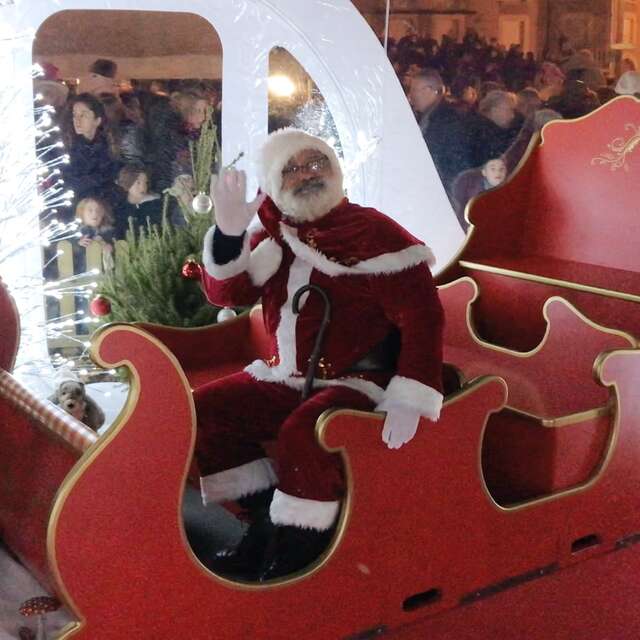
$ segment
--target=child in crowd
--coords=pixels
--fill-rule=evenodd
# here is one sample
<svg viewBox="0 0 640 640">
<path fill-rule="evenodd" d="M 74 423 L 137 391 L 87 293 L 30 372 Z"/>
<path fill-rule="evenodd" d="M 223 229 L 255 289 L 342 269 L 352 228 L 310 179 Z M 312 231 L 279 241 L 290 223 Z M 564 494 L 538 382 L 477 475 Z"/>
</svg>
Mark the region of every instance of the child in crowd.
<svg viewBox="0 0 640 640">
<path fill-rule="evenodd" d="M 78 245 L 85 248 L 95 241 L 101 243 L 104 254 L 112 254 L 114 247 L 113 243 L 114 235 L 114 226 L 113 215 L 110 207 L 107 202 L 96 197 L 86 197 L 79 201 L 76 207 L 76 218 L 80 223 L 79 231 L 81 235 L 78 241 Z"/>
<path fill-rule="evenodd" d="M 484 179 L 484 186 L 483 190 L 496 187 L 503 183 L 506 178 L 507 172 L 507 168 L 505 162 L 502 158 L 495 158 L 486 162 L 484 166 L 482 167 L 481 172 Z"/>
<path fill-rule="evenodd" d="M 124 238 L 129 227 L 129 222 L 131 218 L 134 230 L 147 225 L 147 220 L 152 225 L 159 225 L 162 221 L 162 201 L 160 195 L 155 193 L 149 193 L 148 188 L 149 184 L 148 175 L 143 167 L 136 165 L 125 165 L 119 172 L 117 183 L 124 192 L 124 196 L 116 211 L 116 237 Z"/>
<path fill-rule="evenodd" d="M 77 242 L 73 244 L 73 267 L 75 275 L 83 273 L 89 268 L 85 249 L 95 242 L 100 243 L 102 250 L 102 267 L 105 272 L 114 267 L 114 234 L 113 215 L 109 204 L 97 197 L 90 196 L 80 200 L 76 206 L 75 216 L 80 225 L 79 231 L 81 235 Z M 82 311 L 88 316 L 89 308 L 87 299 L 81 295 L 75 295 L 75 301 L 76 311 Z M 79 334 L 88 333 L 89 329 L 88 325 L 79 325 L 77 330 Z"/>
<path fill-rule="evenodd" d="M 452 189 L 456 216 L 465 231 L 469 226 L 465 218 L 465 211 L 467 203 L 474 197 L 485 190 L 497 187 L 503 183 L 507 176 L 507 167 L 503 158 L 499 157 L 488 160 L 481 168 L 467 170 L 458 175 L 453 184 Z"/>
</svg>

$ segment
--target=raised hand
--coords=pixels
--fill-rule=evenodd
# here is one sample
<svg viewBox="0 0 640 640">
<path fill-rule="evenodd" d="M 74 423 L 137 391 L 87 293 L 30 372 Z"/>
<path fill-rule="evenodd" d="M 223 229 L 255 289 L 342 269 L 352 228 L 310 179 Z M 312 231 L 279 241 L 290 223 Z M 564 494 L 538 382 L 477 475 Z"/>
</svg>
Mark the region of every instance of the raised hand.
<svg viewBox="0 0 640 640">
<path fill-rule="evenodd" d="M 246 203 L 246 172 L 230 168 L 222 171 L 221 176 L 212 176 L 211 189 L 211 195 L 214 205 L 215 223 L 223 234 L 233 236 L 240 236 L 247 228 L 251 220 L 266 197 L 266 194 L 260 194 L 253 201 Z"/>
</svg>

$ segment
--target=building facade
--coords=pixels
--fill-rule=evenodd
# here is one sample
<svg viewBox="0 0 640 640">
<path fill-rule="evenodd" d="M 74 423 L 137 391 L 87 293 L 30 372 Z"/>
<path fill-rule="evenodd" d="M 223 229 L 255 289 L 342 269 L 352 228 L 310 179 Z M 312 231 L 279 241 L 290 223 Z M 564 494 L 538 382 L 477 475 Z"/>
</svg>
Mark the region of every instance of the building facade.
<svg viewBox="0 0 640 640">
<path fill-rule="evenodd" d="M 457 39 L 461 38 L 467 28 L 472 27 L 488 38 L 494 38 L 508 48 L 511 44 L 520 44 L 524 51 L 533 51 L 538 58 L 562 59 L 569 50 L 590 49 L 601 67 L 615 75 L 623 58 L 631 58 L 640 68 L 640 48 L 638 28 L 640 21 L 640 0 L 390 0 L 390 35 L 396 39 L 411 31 L 440 40 L 445 34 Z M 355 0 L 355 3 L 376 31 L 383 33 L 387 0 Z"/>
</svg>

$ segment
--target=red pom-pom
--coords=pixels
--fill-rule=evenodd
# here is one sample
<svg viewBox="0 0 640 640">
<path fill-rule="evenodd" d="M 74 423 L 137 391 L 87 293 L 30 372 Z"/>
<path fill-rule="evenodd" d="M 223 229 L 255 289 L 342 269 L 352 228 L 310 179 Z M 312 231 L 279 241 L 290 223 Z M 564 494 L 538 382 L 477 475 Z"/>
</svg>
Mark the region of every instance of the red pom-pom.
<svg viewBox="0 0 640 640">
<path fill-rule="evenodd" d="M 96 296 L 90 303 L 90 311 L 93 315 L 97 317 L 101 317 L 107 315 L 111 312 L 111 305 L 110 300 L 103 296 Z"/>
<path fill-rule="evenodd" d="M 182 267 L 181 271 L 182 275 L 185 279 L 193 280 L 197 280 L 201 278 L 201 273 L 202 273 L 200 264 L 194 260 L 187 260 Z"/>
</svg>

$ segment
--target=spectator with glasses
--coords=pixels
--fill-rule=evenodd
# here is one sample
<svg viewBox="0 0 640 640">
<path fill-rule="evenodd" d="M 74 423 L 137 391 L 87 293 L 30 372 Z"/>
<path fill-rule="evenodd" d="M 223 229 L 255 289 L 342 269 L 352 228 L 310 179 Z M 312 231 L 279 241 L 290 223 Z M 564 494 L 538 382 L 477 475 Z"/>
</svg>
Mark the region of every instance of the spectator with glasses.
<svg viewBox="0 0 640 640">
<path fill-rule="evenodd" d="M 260 298 L 272 356 L 197 389 L 194 396 L 198 420 L 196 451 L 204 503 L 235 500 L 248 511 L 251 523 L 238 548 L 217 558 L 210 568 L 229 577 L 266 580 L 302 570 L 325 550 L 334 532 L 346 486 L 339 457 L 325 452 L 315 438 L 316 421 L 328 407 L 386 411 L 381 441 L 391 449 L 398 449 L 415 436 L 421 416 L 437 421 L 442 401 L 442 310 L 429 268 L 433 257 L 429 249 L 390 218 L 375 210 L 350 203 L 344 196 L 342 172 L 335 153 L 323 140 L 292 128 L 272 133 L 262 150 L 259 175 L 263 195 L 248 204 L 245 199 L 246 176 L 243 171 L 225 170 L 213 188 L 216 225 L 205 235 L 203 287 L 211 303 L 223 306 L 252 305 Z M 321 348 L 322 358 L 313 371 L 313 389 L 307 399 L 300 399 L 306 371 L 324 312 L 322 298 L 315 290 L 302 298 L 299 314 L 293 313 L 293 295 L 307 284 L 321 287 L 331 302 L 331 316 Z M 276 438 L 275 464 L 264 454 L 260 442 Z M 253 233 L 247 228 L 257 209 L 263 228 Z"/>
<path fill-rule="evenodd" d="M 445 189 L 449 195 L 453 180 L 458 174 L 471 166 L 469 157 L 468 142 L 463 120 L 453 105 L 446 101 L 444 84 L 440 75 L 436 70 L 426 69 L 413 76 L 409 92 L 409 101 L 417 116 L 420 129 Z"/>
</svg>

